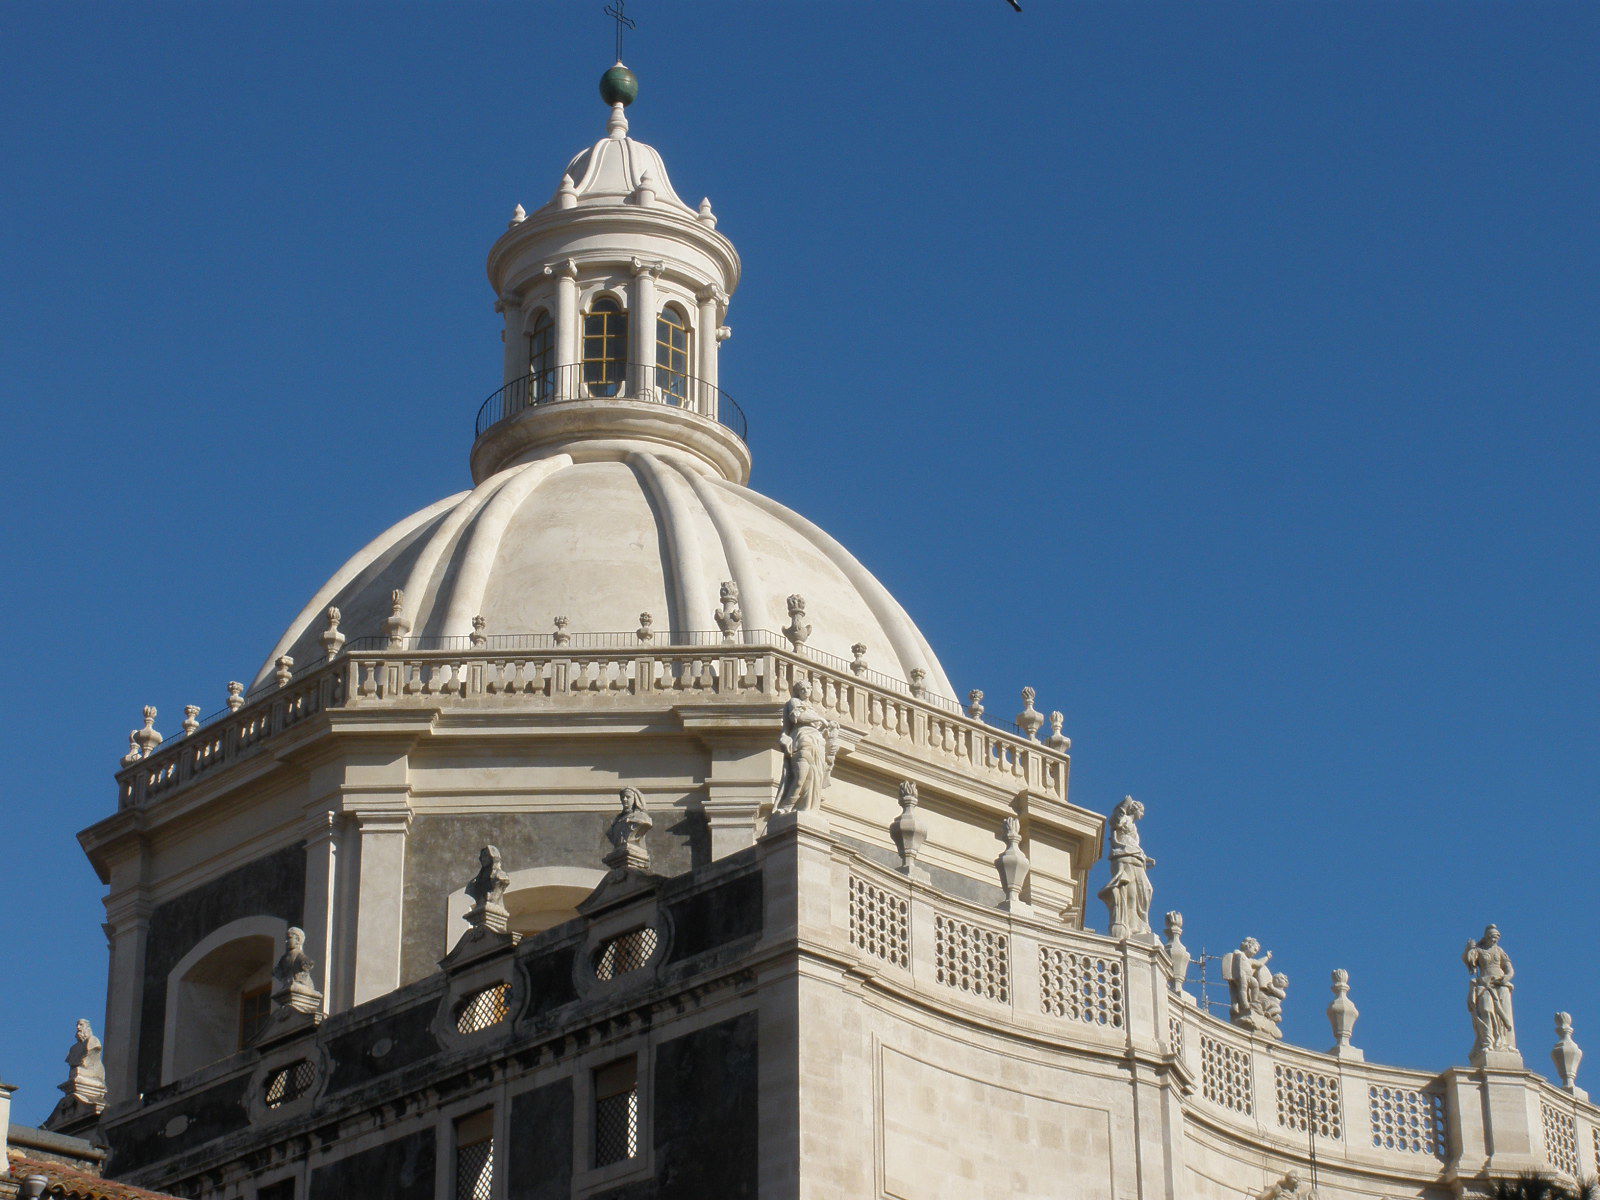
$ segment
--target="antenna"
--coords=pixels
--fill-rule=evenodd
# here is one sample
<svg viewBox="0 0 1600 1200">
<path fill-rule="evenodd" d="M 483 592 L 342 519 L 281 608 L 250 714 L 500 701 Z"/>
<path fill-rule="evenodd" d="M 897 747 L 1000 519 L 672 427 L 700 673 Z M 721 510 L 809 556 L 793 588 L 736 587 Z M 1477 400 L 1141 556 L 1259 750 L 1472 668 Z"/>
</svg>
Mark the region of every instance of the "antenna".
<svg viewBox="0 0 1600 1200">
<path fill-rule="evenodd" d="M 612 0 L 603 10 L 606 15 L 614 19 L 616 23 L 616 62 L 622 62 L 623 37 L 624 26 L 630 29 L 636 28 L 636 23 L 625 15 L 625 6 L 626 0 Z"/>
</svg>

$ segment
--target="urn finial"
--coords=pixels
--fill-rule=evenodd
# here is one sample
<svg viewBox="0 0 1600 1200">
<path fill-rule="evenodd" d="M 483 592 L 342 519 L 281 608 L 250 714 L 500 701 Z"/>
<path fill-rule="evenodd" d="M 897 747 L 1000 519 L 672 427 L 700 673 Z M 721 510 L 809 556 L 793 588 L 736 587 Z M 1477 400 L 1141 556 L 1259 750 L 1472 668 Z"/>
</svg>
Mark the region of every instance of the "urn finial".
<svg viewBox="0 0 1600 1200">
<path fill-rule="evenodd" d="M 1351 1041 L 1354 1025 L 1360 1013 L 1348 995 L 1350 989 L 1348 973 L 1345 969 L 1333 969 L 1331 976 L 1331 987 L 1335 997 L 1326 1011 L 1335 1039 L 1335 1045 L 1332 1052 L 1336 1057 L 1359 1060 L 1364 1057 L 1361 1051 L 1352 1046 Z"/>
<path fill-rule="evenodd" d="M 1029 740 L 1038 741 L 1037 735 L 1046 718 L 1034 706 L 1036 691 L 1031 687 L 1024 687 L 1021 694 L 1025 706 L 1016 719 L 1016 725 Z"/>
<path fill-rule="evenodd" d="M 1573 1039 L 1573 1021 L 1570 1013 L 1558 1011 L 1555 1015 L 1555 1026 L 1558 1040 L 1551 1053 L 1553 1061 L 1564 1088 L 1569 1092 L 1581 1098 L 1586 1098 L 1588 1093 L 1577 1087 L 1578 1068 L 1584 1053 Z"/>
</svg>

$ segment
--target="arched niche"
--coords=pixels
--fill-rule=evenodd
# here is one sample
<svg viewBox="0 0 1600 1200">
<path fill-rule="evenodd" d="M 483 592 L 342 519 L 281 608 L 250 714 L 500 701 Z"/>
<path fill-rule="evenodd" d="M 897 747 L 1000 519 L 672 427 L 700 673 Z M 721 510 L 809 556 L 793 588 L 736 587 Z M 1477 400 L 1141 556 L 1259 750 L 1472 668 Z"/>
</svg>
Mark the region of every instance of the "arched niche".
<svg viewBox="0 0 1600 1200">
<path fill-rule="evenodd" d="M 509 871 L 510 882 L 505 897 L 512 931 L 528 937 L 578 916 L 576 905 L 599 885 L 607 872 L 599 869 L 567 866 L 548 866 Z M 472 903 L 464 886 L 447 897 L 445 951 L 452 949 L 468 928 L 464 918 Z"/>
<path fill-rule="evenodd" d="M 162 1082 L 170 1082 L 243 1048 L 243 1002 L 271 986 L 271 970 L 282 947 L 288 926 L 281 918 L 260 915 L 237 919 L 213 931 L 192 948 L 168 973 L 162 1049 Z"/>
</svg>

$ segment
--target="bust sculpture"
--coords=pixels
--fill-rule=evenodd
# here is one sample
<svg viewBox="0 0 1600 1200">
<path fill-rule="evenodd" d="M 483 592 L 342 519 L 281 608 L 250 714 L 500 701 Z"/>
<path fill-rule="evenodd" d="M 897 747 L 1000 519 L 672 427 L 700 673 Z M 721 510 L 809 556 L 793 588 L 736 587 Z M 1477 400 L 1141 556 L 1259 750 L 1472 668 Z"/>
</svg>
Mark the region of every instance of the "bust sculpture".
<svg viewBox="0 0 1600 1200">
<path fill-rule="evenodd" d="M 621 789 L 619 794 L 620 810 L 607 828 L 607 837 L 613 848 L 602 861 L 615 871 L 626 869 L 649 871 L 651 864 L 650 856 L 644 840 L 653 823 L 642 794 L 638 789 L 630 786 Z"/>
<path fill-rule="evenodd" d="M 320 1013 L 322 1006 L 322 995 L 316 988 L 312 978 L 316 963 L 304 952 L 305 931 L 296 927 L 290 927 L 285 934 L 285 947 L 272 972 L 277 985 L 272 994 L 273 1001 L 280 1010 L 286 1009 L 309 1014 Z"/>
<path fill-rule="evenodd" d="M 1474 1060 L 1481 1060 L 1486 1053 L 1495 1052 L 1517 1053 L 1512 1002 L 1514 970 L 1510 957 L 1500 945 L 1500 930 L 1490 923 L 1481 938 L 1469 941 L 1463 954 L 1463 961 L 1469 972 L 1468 1005 L 1476 1036 L 1472 1052 Z"/>
<path fill-rule="evenodd" d="M 504 905 L 504 893 L 510 882 L 508 874 L 503 870 L 501 854 L 497 846 L 487 844 L 480 850 L 478 871 L 466 887 L 466 892 L 474 902 L 464 918 L 471 925 L 499 933 L 506 932 L 510 915 Z"/>
<path fill-rule="evenodd" d="M 65 1058 L 69 1071 L 67 1080 L 59 1086 L 63 1096 L 44 1123 L 46 1129 L 76 1128 L 79 1123 L 100 1113 L 105 1107 L 107 1092 L 106 1076 L 102 1056 L 102 1043 L 95 1035 L 88 1019 L 79 1019 L 76 1025 L 75 1039 Z"/>
</svg>

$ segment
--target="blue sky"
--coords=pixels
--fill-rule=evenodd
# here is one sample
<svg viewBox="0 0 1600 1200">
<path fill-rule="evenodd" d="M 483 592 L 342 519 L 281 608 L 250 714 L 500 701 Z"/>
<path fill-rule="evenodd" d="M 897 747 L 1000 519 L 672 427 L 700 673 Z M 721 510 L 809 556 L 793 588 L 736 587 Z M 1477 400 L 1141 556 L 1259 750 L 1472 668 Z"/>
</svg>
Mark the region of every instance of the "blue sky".
<svg viewBox="0 0 1600 1200">
<path fill-rule="evenodd" d="M 1289 1039 L 1323 1049 L 1329 969 L 1348 967 L 1369 1058 L 1434 1069 L 1464 1061 L 1470 1040 L 1460 948 L 1493 919 L 1518 965 L 1518 1029 L 1531 1066 L 1547 1071 L 1554 1009 L 1573 1011 L 1579 1043 L 1600 1044 L 1595 965 L 1597 533 L 1600 104 L 1594 84 L 1600 9 L 1588 2 L 1066 3 L 736 3 L 635 0 L 633 134 L 660 147 L 685 198 L 708 195 L 745 260 L 721 380 L 749 414 L 757 487 L 812 518 L 855 550 L 921 622 L 958 688 L 983 687 L 998 715 L 1031 683 L 1074 738 L 1073 800 L 1106 813 L 1125 791 L 1145 801 L 1158 909 L 1182 908 L 1195 952 L 1256 935 L 1290 976 Z M 0 998 L 0 1078 L 19 1084 L 18 1117 L 43 1119 L 78 1015 L 102 1022 L 105 961 L 100 890 L 73 836 L 114 809 L 112 771 L 145 702 L 173 734 L 187 702 L 212 712 L 342 559 L 395 519 L 465 485 L 473 416 L 500 379 L 500 346 L 482 261 L 515 204 L 547 200 L 568 157 L 604 130 L 595 83 L 613 53 L 600 2 L 64 5 L 13 0 L 0 46 L 0 356 L 9 472 L 0 712 L 15 756 L 0 786 L 12 867 L 0 903 L 12 971 Z"/>
</svg>

